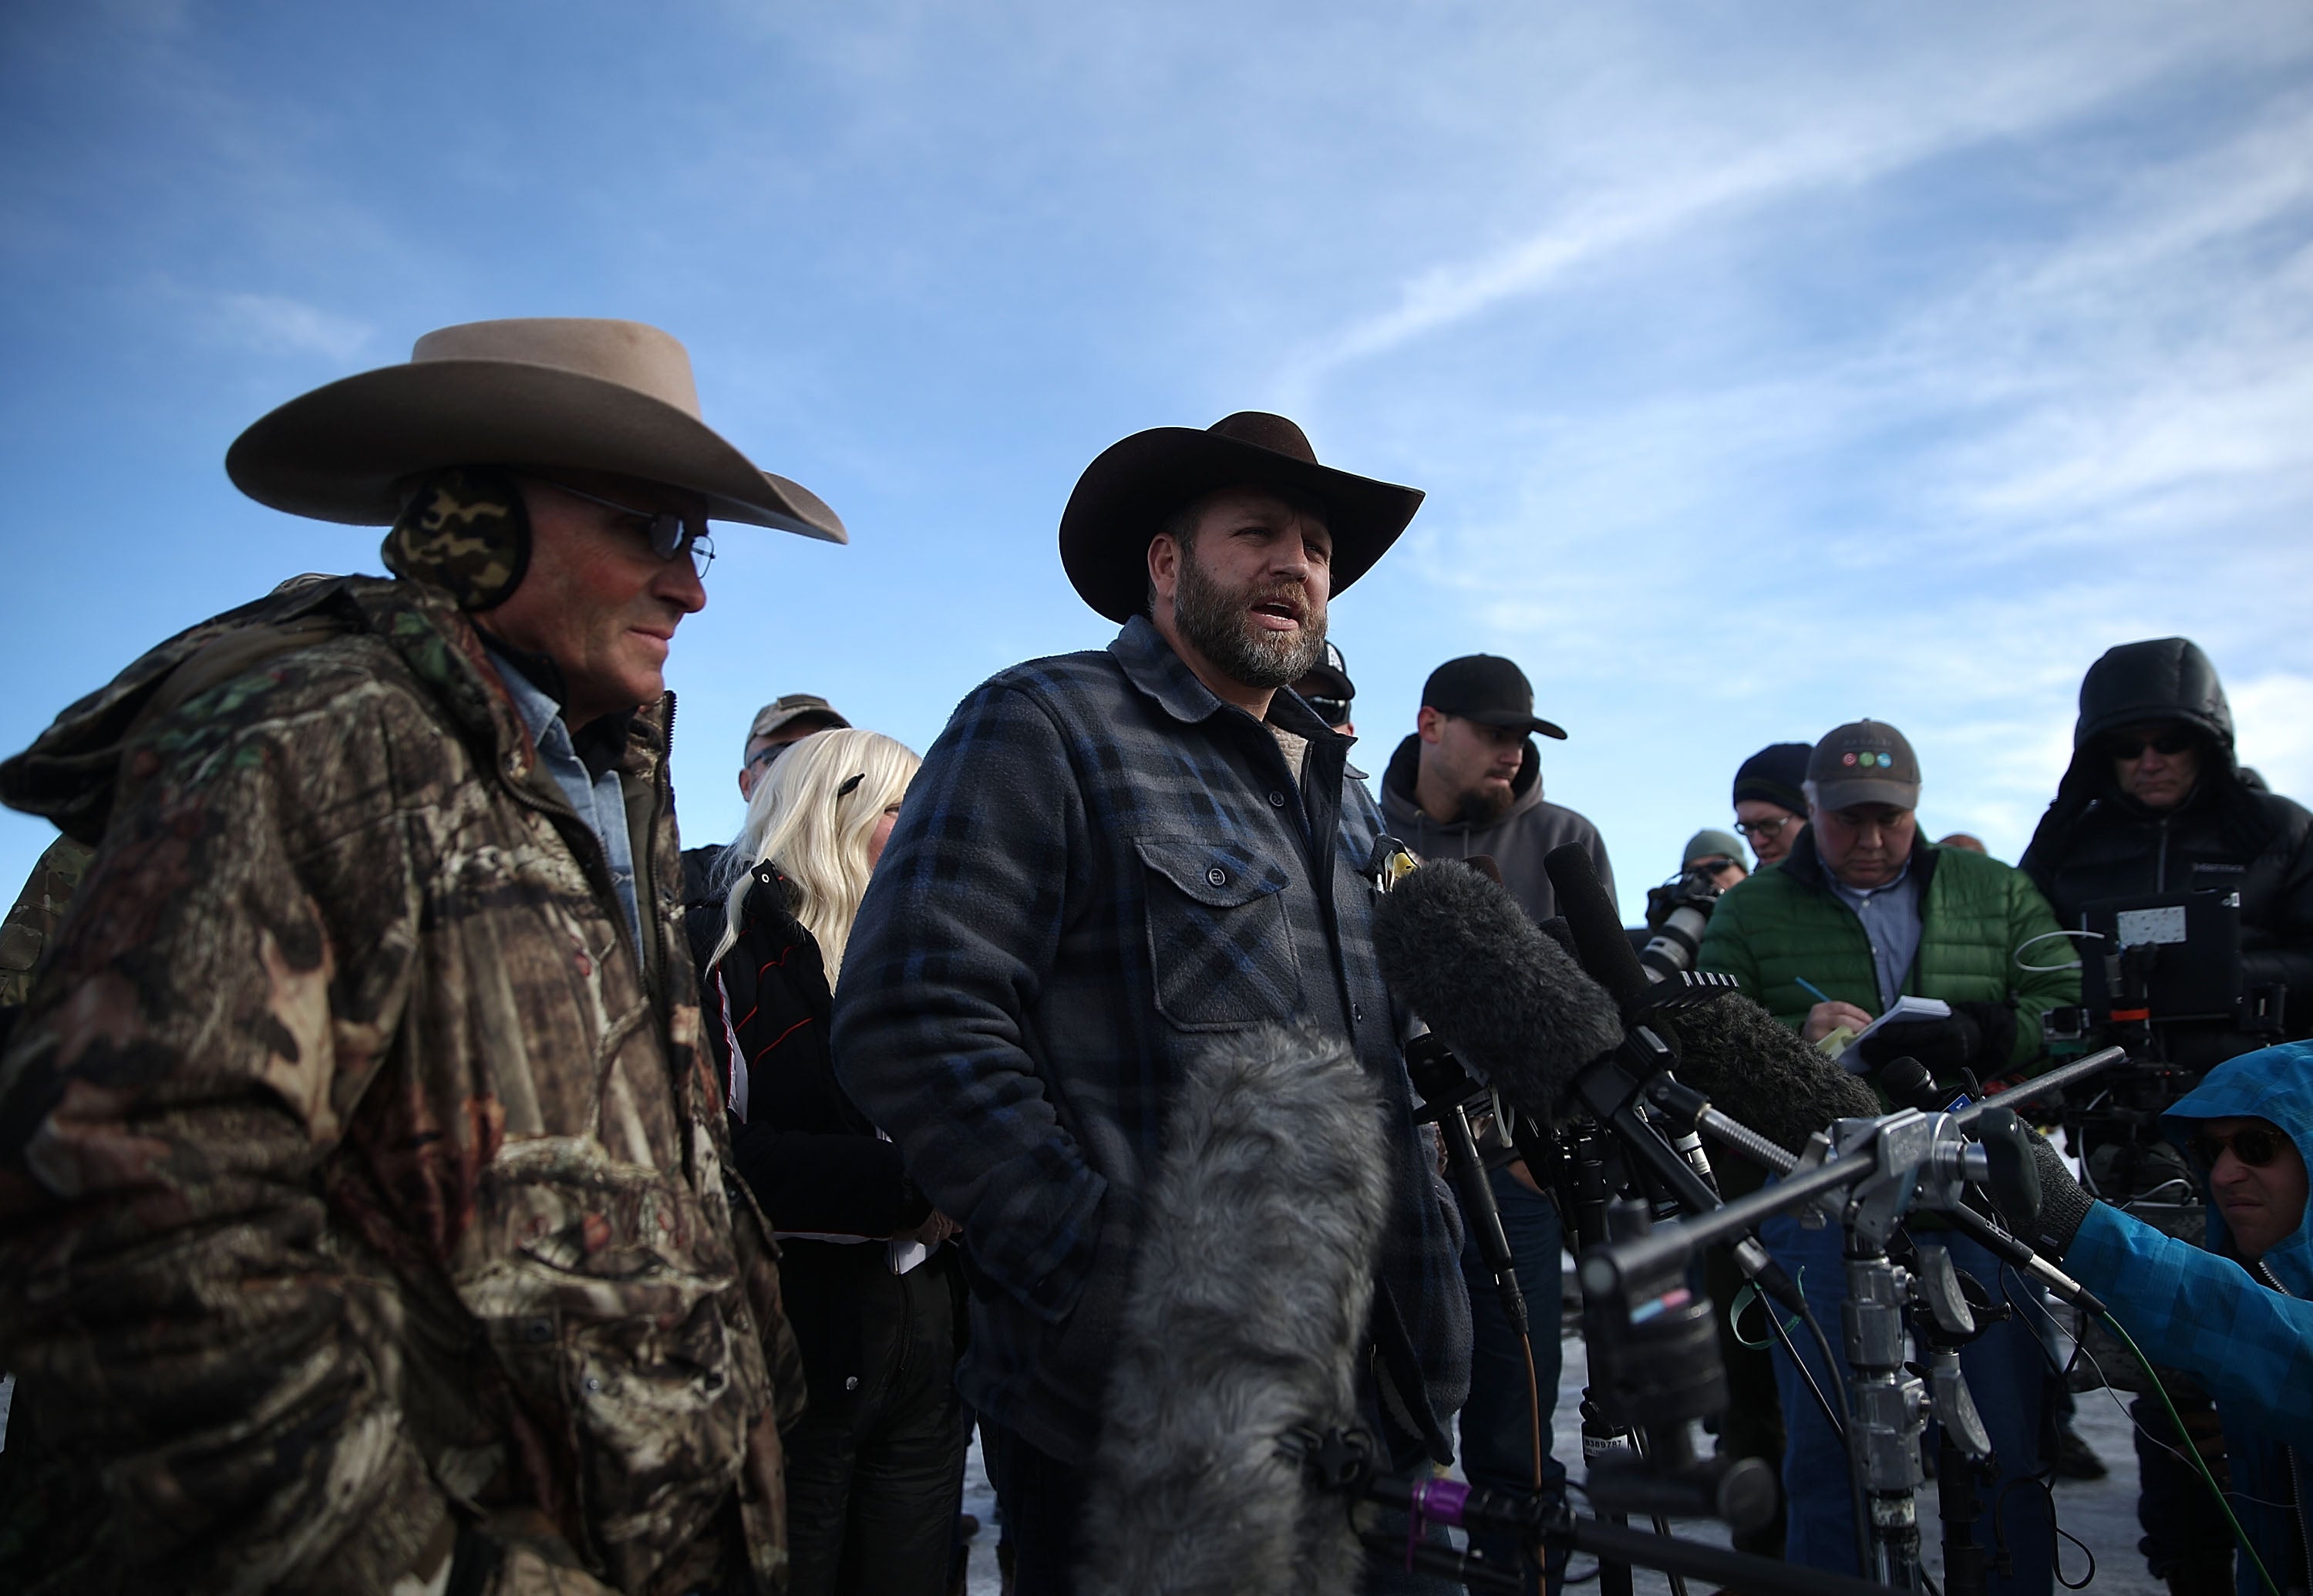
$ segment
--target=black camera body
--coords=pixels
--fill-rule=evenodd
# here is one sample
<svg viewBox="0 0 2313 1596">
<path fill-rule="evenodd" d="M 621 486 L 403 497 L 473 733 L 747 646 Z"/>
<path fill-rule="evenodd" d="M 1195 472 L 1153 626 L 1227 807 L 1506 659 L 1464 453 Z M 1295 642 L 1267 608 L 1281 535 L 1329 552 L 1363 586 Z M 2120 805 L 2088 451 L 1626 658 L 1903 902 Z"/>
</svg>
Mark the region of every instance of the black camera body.
<svg viewBox="0 0 2313 1596">
<path fill-rule="evenodd" d="M 2237 890 L 2133 895 L 2093 901 L 2081 905 L 2082 1004 L 2076 1010 L 2054 1010 L 2043 1021 L 2052 1047 L 2113 1043 L 2128 1048 L 2129 1063 L 2110 1072 L 2086 1100 L 2068 1103 L 2063 1120 L 2074 1149 L 2089 1164 L 2091 1188 L 2115 1199 L 2159 1199 L 2196 1217 L 2199 1195 L 2189 1178 L 2183 1179 L 2160 1132 L 2160 1116 L 2213 1064 L 2283 1036 L 2283 989 L 2244 986 L 2239 895 Z"/>
<path fill-rule="evenodd" d="M 1651 980 L 1660 980 L 1693 967 L 1704 930 L 1722 891 L 1708 870 L 1690 868 L 1648 892 L 1646 925 L 1653 934 L 1640 951 L 1640 962 Z"/>
</svg>

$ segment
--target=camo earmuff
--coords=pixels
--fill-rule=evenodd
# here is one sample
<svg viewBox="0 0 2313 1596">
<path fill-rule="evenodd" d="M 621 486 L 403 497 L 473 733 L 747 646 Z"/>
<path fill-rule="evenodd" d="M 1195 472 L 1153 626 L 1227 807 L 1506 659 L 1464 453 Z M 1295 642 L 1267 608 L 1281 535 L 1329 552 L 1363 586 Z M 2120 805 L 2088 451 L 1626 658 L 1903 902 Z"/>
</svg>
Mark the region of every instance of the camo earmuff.
<svg viewBox="0 0 2313 1596">
<path fill-rule="evenodd" d="M 448 591 L 463 611 L 486 611 L 507 600 L 518 586 L 529 564 L 532 539 L 526 507 L 512 472 L 497 466 L 455 466 L 437 470 L 421 480 L 381 545 L 383 562 L 395 576 Z"/>
</svg>

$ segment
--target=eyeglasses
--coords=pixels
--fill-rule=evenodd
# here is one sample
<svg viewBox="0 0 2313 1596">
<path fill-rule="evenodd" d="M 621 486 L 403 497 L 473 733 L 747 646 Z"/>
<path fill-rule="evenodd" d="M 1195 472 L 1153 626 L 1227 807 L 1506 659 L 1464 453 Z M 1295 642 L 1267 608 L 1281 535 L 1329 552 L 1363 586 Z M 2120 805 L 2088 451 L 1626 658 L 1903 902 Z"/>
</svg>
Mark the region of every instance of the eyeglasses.
<svg viewBox="0 0 2313 1596">
<path fill-rule="evenodd" d="M 1350 718 L 1350 700 L 1311 695 L 1306 700 L 1321 719 L 1330 726 L 1341 724 Z"/>
<path fill-rule="evenodd" d="M 1737 821 L 1734 828 L 1746 839 L 1756 838 L 1772 842 L 1784 828 L 1799 823 L 1799 816 L 1787 816 L 1757 821 Z"/>
<path fill-rule="evenodd" d="M 2130 737 L 2114 739 L 2108 745 L 2112 756 L 2124 762 L 2139 760 L 2148 746 L 2163 756 L 2174 756 L 2186 752 L 2194 746 L 2194 740 L 2190 734 L 2180 731 L 2171 731 L 2151 738 Z"/>
<path fill-rule="evenodd" d="M 2189 1142 L 2194 1157 L 2205 1168 L 2213 1168 L 2220 1157 L 2229 1149 L 2243 1165 L 2260 1168 L 2271 1163 L 2279 1154 L 2282 1133 L 2276 1129 L 2265 1126 L 2248 1126 L 2223 1135 L 2207 1132 L 2197 1133 Z"/>
<path fill-rule="evenodd" d="M 560 481 L 530 472 L 532 476 L 576 498 L 619 512 L 624 516 L 645 523 L 648 544 L 653 553 L 663 561 L 670 561 L 687 552 L 699 577 L 703 578 L 713 560 L 715 551 L 703 517 L 673 511 L 641 509 L 580 489 Z"/>
</svg>

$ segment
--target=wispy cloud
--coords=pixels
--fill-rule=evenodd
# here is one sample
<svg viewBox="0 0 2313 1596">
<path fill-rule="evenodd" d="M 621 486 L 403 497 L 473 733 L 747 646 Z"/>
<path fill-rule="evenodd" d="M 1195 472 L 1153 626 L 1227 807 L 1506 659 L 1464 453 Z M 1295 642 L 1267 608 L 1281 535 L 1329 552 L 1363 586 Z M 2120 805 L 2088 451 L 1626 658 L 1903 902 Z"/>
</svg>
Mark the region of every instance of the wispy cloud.
<svg viewBox="0 0 2313 1596">
<path fill-rule="evenodd" d="M 220 333 L 258 353 L 268 355 L 312 356 L 339 363 L 348 362 L 372 348 L 377 330 L 366 322 L 283 295 L 250 293 L 228 293 L 215 300 L 215 325 Z"/>
<path fill-rule="evenodd" d="M 2053 16 L 1991 30 L 1981 48 L 1956 48 L 1952 35 L 1905 39 L 1901 66 L 1875 52 L 1849 73 L 1835 44 L 1813 59 L 1799 83 L 1786 62 L 1757 77 L 1754 92 L 1699 93 L 1700 107 L 1678 98 L 1693 60 L 1672 64 L 1649 101 L 1589 106 L 1607 121 L 1607 134 L 1589 137 L 1536 207 L 1543 219 L 1507 243 L 1431 262 L 1398 287 L 1393 303 L 1316 334 L 1287 358 L 1286 391 L 1309 396 L 1330 373 L 1460 324 L 1630 252 L 1680 247 L 1682 235 L 1777 205 L 1843 201 L 1899 173 L 1973 150 L 2026 143 L 2107 110 L 2159 79 L 2180 80 L 2247 56 L 2254 34 L 2276 61 L 2313 49 L 2308 31 L 2197 26 L 2166 34 L 2127 29 L 2084 32 Z M 2303 166 L 2306 147 L 2300 142 L 2284 165 Z M 2271 129 L 2277 145 L 2290 130 Z"/>
</svg>

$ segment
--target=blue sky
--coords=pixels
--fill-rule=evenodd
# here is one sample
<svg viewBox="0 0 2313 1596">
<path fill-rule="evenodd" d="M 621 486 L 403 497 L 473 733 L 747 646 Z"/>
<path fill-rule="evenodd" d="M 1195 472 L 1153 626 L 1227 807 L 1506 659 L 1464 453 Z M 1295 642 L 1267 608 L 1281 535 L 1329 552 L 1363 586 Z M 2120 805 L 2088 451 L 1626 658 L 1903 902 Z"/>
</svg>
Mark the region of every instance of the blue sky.
<svg viewBox="0 0 2313 1596">
<path fill-rule="evenodd" d="M 2313 792 L 2313 12 L 2299 3 L 1953 4 L 303 4 L 18 0 L 0 11 L 0 451 L 14 500 L 0 540 L 0 746 L 12 750 L 154 640 L 303 569 L 378 569 L 373 533 L 295 521 L 239 498 L 220 468 L 232 436 L 270 406 L 341 374 L 400 360 L 429 327 L 506 314 L 613 314 L 660 323 L 690 345 L 709 420 L 767 466 L 810 484 L 849 522 L 849 549 L 733 527 L 669 673 L 683 701 L 675 774 L 687 838 L 726 837 L 740 816 L 731 773 L 753 706 L 781 691 L 813 690 L 920 749 L 973 683 L 1010 661 L 1105 641 L 1057 566 L 1056 518 L 1082 465 L 1125 433 L 1263 407 L 1296 416 L 1328 461 L 1429 490 L 1409 535 L 1333 613 L 1358 686 L 1362 764 L 1377 772 L 1439 660 L 1481 648 L 1517 658 L 1572 741 L 1545 747 L 1547 789 L 1604 830 L 1631 914 L 1696 826 L 1726 824 L 1732 768 L 1755 747 L 1871 714 L 1909 732 L 1925 765 L 1924 824 L 1977 832 L 2013 860 L 2063 764 L 2079 675 L 2112 643 L 2182 631 L 2212 651 L 2231 692 L 2245 755 L 2285 792 Z M 49 833 L 0 816 L 0 879 L 19 880 Z"/>
</svg>

